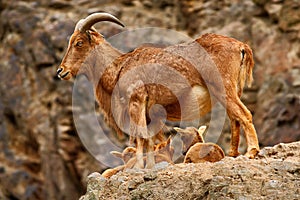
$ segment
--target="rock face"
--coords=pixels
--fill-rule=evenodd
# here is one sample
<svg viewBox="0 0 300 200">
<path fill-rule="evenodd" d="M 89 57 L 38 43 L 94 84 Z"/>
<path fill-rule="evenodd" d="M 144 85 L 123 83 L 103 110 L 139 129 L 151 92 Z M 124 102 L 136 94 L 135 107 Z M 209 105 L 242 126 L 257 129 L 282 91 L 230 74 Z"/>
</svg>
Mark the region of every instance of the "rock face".
<svg viewBox="0 0 300 200">
<path fill-rule="evenodd" d="M 89 174 L 87 191 L 86 195 L 81 197 L 80 200 L 113 199 L 300 199 L 300 142 L 287 144 L 279 144 L 273 147 L 267 147 L 261 150 L 258 158 L 251 160 L 243 156 L 236 158 L 227 157 L 220 161 L 215 163 L 182 164 L 170 165 L 163 169 L 157 170 L 145 170 L 120 172 L 109 179 L 105 179 L 98 173 Z"/>
<path fill-rule="evenodd" d="M 129 28 L 148 27 L 157 27 L 173 29 L 193 37 L 208 32 L 221 33 L 249 43 L 253 49 L 256 64 L 254 74 L 254 87 L 245 90 L 242 99 L 253 114 L 253 120 L 257 130 L 261 146 L 273 145 L 282 142 L 300 141 L 300 17 L 299 12 L 300 2 L 292 0 L 279 1 L 251 0 L 240 1 L 216 0 L 209 1 L 171 0 L 156 1 L 140 0 L 87 1 L 45 0 L 36 1 L 28 0 L 0 0 L 0 157 L 0 199 L 78 199 L 85 191 L 85 176 L 94 171 L 101 171 L 107 167 L 100 163 L 87 152 L 77 135 L 72 116 L 72 83 L 60 81 L 56 77 L 56 69 L 62 58 L 67 46 L 68 37 L 72 32 L 77 21 L 93 12 L 105 10 L 120 18 Z M 108 23 L 102 23 L 96 28 L 107 37 L 123 31 Z M 218 143 L 225 151 L 228 144 L 229 126 L 226 124 Z M 275 173 L 265 177 L 264 187 L 276 188 Z M 221 186 L 215 189 L 216 193 L 226 192 Z M 218 180 L 208 176 L 209 182 Z M 181 168 L 180 164 L 171 168 Z M 191 168 L 199 165 L 187 165 Z M 270 168 L 276 170 L 269 165 L 264 166 Z M 214 133 L 209 133 L 213 139 Z M 263 160 L 255 160 L 259 163 Z"/>
</svg>

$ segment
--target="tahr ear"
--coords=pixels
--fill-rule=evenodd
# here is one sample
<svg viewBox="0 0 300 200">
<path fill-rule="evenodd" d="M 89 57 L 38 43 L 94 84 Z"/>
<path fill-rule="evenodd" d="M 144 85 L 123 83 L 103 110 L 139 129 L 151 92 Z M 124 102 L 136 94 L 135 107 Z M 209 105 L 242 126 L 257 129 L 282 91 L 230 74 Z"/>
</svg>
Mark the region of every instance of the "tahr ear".
<svg viewBox="0 0 300 200">
<path fill-rule="evenodd" d="M 181 134 L 183 131 L 184 130 L 178 127 L 173 127 L 174 130 L 181 135 L 183 134 Z"/>
<path fill-rule="evenodd" d="M 198 130 L 197 131 L 198 137 L 201 141 L 202 142 L 204 143 L 205 141 L 204 142 L 204 137 L 203 137 L 207 128 L 207 126 L 203 125 L 205 126 L 200 126 Z"/>
<path fill-rule="evenodd" d="M 86 31 L 88 38 L 90 42 L 102 41 L 104 40 L 104 36 L 98 32 L 97 31 L 96 29 L 92 27 L 91 29 Z"/>
<path fill-rule="evenodd" d="M 115 151 L 111 151 L 110 154 L 118 158 L 121 158 L 122 160 L 122 153 Z"/>
</svg>

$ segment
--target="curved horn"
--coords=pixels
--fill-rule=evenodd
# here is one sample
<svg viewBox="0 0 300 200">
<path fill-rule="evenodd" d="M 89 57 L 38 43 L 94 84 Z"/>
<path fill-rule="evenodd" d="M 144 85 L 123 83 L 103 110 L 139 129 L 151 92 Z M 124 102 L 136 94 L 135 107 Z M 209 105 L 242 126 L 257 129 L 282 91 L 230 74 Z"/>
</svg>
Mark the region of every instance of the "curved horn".
<svg viewBox="0 0 300 200">
<path fill-rule="evenodd" d="M 95 13 L 90 15 L 84 19 L 80 20 L 76 25 L 75 30 L 79 30 L 81 32 L 85 32 L 85 31 L 90 29 L 95 23 L 102 21 L 108 21 L 113 22 L 119 25 L 124 27 L 124 24 L 118 19 L 114 16 L 108 13 Z"/>
</svg>

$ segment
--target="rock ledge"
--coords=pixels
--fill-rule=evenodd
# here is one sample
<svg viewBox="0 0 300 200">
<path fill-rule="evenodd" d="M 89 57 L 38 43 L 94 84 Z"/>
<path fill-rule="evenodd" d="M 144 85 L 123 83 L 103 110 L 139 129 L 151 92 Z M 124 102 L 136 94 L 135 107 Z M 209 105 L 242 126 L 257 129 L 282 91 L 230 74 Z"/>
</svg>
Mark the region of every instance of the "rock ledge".
<svg viewBox="0 0 300 200">
<path fill-rule="evenodd" d="M 240 156 L 236 158 L 226 157 L 222 161 L 214 163 L 184 164 L 169 165 L 163 169 L 157 170 L 132 170 L 118 173 L 109 179 L 104 179 L 99 173 L 95 172 L 88 177 L 87 193 L 79 200 L 104 199 L 300 199 L 300 142 L 285 144 L 281 143 L 273 147 L 266 147 L 262 149 L 256 159 L 251 160 L 244 156 Z"/>
</svg>

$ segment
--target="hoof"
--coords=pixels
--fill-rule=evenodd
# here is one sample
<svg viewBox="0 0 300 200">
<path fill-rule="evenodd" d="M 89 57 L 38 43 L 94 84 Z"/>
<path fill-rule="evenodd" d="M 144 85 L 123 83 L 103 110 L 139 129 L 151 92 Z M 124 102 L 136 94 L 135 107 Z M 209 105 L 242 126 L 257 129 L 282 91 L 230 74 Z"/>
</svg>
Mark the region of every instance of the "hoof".
<svg viewBox="0 0 300 200">
<path fill-rule="evenodd" d="M 251 148 L 253 149 L 248 150 L 246 154 L 244 155 L 251 159 L 255 158 L 258 153 L 259 153 L 259 149 L 255 148 Z"/>
<path fill-rule="evenodd" d="M 231 157 L 237 157 L 241 154 L 237 151 L 230 151 L 228 155 Z"/>
<path fill-rule="evenodd" d="M 150 165 L 146 164 L 145 169 L 151 169 L 155 166 L 154 165 Z"/>
<path fill-rule="evenodd" d="M 144 169 L 144 164 L 139 162 L 136 162 L 134 166 L 134 168 L 140 169 Z"/>
</svg>

